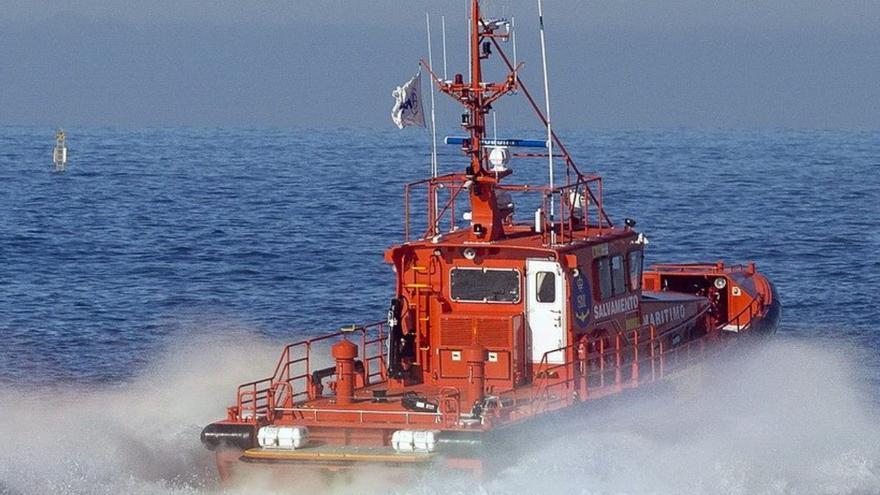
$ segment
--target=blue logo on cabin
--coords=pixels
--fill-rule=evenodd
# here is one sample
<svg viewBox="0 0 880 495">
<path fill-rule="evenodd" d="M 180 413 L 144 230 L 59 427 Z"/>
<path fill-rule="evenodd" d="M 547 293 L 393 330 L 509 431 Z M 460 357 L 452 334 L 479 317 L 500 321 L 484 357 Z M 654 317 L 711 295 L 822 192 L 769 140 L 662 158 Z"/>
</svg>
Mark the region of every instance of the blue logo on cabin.
<svg viewBox="0 0 880 495">
<path fill-rule="evenodd" d="M 572 295 L 571 300 L 573 320 L 575 326 L 581 329 L 586 329 L 590 318 L 591 293 L 589 279 L 584 275 L 583 271 L 578 269 L 577 274 L 572 276 Z"/>
</svg>

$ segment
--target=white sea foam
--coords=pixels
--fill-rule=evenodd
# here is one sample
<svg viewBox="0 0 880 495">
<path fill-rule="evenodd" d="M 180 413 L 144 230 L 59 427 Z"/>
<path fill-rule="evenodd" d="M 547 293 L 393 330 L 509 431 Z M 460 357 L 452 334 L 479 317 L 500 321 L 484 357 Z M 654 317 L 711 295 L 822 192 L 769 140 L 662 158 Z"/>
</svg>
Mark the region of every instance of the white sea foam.
<svg viewBox="0 0 880 495">
<path fill-rule="evenodd" d="M 71 493 L 105 494 L 114 493 L 193 493 L 214 489 L 217 484 L 211 455 L 201 447 L 198 438 L 202 426 L 224 416 L 225 407 L 234 400 L 234 388 L 237 383 L 269 374 L 281 347 L 226 328 L 221 336 L 204 335 L 183 339 L 169 346 L 165 356 L 129 383 L 97 389 L 80 390 L 58 386 L 35 390 L 17 387 L 0 391 L 0 493 L 22 494 Z"/>
<path fill-rule="evenodd" d="M 723 494 L 880 493 L 880 417 L 862 374 L 857 352 L 789 339 L 778 339 L 748 353 L 679 377 L 674 385 L 598 407 L 545 430 L 549 439 L 517 457 L 504 450 L 494 455 L 510 464 L 497 475 L 478 484 L 470 480 L 426 473 L 404 482 L 380 471 L 355 473 L 328 486 L 315 478 L 308 484 L 310 493 L 325 493 L 474 494 L 538 493 L 567 494 Z M 179 342 L 147 372 L 123 385 L 95 390 L 0 390 L 0 493 L 20 494 L 201 493 L 305 493 L 301 482 L 279 484 L 268 477 L 251 477 L 229 488 L 218 485 L 211 455 L 201 447 L 197 438 L 203 425 L 222 416 L 238 382 L 264 375 L 272 367 L 280 347 L 239 333 L 220 337 L 196 337 Z"/>
</svg>

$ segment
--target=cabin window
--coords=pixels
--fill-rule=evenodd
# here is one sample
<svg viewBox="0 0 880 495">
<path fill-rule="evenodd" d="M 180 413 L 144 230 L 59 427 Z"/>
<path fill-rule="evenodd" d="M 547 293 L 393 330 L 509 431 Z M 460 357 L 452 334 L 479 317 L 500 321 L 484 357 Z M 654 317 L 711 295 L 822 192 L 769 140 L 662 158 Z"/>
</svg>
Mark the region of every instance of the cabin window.
<svg viewBox="0 0 880 495">
<path fill-rule="evenodd" d="M 641 288 L 642 270 L 642 251 L 638 250 L 634 250 L 629 253 L 628 258 L 630 284 L 631 290 L 638 290 Z"/>
<path fill-rule="evenodd" d="M 455 268 L 450 271 L 450 296 L 453 300 L 461 302 L 493 302 L 514 303 L 520 301 L 520 275 L 518 271 L 513 269 Z"/>
<path fill-rule="evenodd" d="M 553 303 L 556 299 L 556 275 L 552 272 L 538 272 L 536 275 L 536 296 L 537 302 L 548 303 Z"/>
<path fill-rule="evenodd" d="M 598 275 L 600 292 L 600 299 L 603 300 L 609 298 L 613 295 L 611 277 L 611 267 L 610 260 L 607 256 L 596 260 L 596 270 Z"/>
<path fill-rule="evenodd" d="M 596 259 L 595 265 L 598 281 L 600 299 L 603 300 L 626 293 L 628 289 L 627 284 L 627 275 L 623 255 L 617 255 L 610 257 L 604 257 Z"/>
<path fill-rule="evenodd" d="M 611 269 L 613 292 L 615 296 L 627 292 L 626 281 L 626 274 L 624 264 L 624 259 L 623 255 L 616 255 L 611 258 Z"/>
</svg>

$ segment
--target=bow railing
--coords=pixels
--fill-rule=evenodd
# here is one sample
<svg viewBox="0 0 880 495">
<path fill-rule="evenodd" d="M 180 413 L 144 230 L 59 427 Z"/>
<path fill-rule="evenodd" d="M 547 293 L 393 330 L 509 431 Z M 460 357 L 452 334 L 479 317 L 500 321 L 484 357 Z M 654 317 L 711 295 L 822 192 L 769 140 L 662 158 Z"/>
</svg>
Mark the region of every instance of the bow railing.
<svg viewBox="0 0 880 495">
<path fill-rule="evenodd" d="M 356 343 L 363 368 L 364 386 L 387 380 L 387 373 L 384 350 L 387 334 L 385 330 L 386 322 L 382 321 L 370 324 L 343 329 L 333 333 L 293 343 L 285 346 L 272 374 L 268 377 L 242 384 L 237 388 L 236 405 L 230 409 L 230 416 L 237 420 L 256 422 L 272 418 L 277 407 L 290 407 L 314 398 L 321 394 L 320 384 L 315 382 L 313 373 L 324 367 L 334 365 L 331 361 L 322 361 L 312 355 L 317 348 L 326 351 L 323 355 L 329 356 L 329 347 L 340 340 L 347 339 Z"/>
</svg>

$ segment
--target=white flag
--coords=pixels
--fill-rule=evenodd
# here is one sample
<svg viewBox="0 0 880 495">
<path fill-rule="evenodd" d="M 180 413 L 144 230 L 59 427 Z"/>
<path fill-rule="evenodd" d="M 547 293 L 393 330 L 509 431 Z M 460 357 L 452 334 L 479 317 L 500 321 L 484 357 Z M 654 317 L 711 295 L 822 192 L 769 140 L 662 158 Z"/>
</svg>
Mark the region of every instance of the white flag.
<svg viewBox="0 0 880 495">
<path fill-rule="evenodd" d="M 402 86 L 395 89 L 391 94 L 395 99 L 395 103 L 391 115 L 393 122 L 401 129 L 408 126 L 416 126 L 425 127 L 425 119 L 421 101 L 421 71 L 415 75 L 415 76 Z"/>
</svg>

